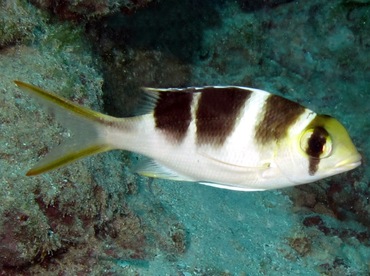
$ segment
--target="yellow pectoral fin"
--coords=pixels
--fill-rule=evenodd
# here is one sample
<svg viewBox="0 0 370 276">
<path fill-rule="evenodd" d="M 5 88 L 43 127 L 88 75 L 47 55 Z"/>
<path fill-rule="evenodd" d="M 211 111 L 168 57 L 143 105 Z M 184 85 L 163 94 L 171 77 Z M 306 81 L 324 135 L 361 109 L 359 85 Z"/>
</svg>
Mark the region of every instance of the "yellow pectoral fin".
<svg viewBox="0 0 370 276">
<path fill-rule="evenodd" d="M 195 181 L 193 180 L 188 178 L 170 169 L 156 161 L 148 158 L 143 158 L 143 160 L 139 163 L 135 169 L 135 172 L 139 174 L 147 177 L 156 178 L 179 181 Z"/>
</svg>

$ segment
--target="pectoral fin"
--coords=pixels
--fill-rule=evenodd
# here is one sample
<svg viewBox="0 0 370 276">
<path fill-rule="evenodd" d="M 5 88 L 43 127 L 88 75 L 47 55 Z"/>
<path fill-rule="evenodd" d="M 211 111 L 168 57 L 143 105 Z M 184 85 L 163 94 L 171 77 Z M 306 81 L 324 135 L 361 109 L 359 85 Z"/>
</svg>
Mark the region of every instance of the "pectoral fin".
<svg viewBox="0 0 370 276">
<path fill-rule="evenodd" d="M 154 160 L 149 158 L 144 158 L 144 160 L 140 162 L 136 168 L 134 168 L 134 171 L 139 174 L 147 177 L 158 178 L 169 180 L 182 181 L 195 181 L 181 175 L 165 166 Z"/>
</svg>

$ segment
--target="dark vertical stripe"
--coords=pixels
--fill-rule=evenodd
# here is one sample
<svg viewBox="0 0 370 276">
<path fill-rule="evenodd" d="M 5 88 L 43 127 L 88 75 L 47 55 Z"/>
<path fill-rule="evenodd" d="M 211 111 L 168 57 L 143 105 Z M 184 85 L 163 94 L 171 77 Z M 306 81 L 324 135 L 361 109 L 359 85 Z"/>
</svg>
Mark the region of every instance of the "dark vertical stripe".
<svg viewBox="0 0 370 276">
<path fill-rule="evenodd" d="M 327 140 L 327 138 L 329 135 L 327 131 L 322 127 L 316 127 L 308 140 L 306 152 L 309 156 L 309 175 L 313 175 L 317 172 L 319 163 L 320 163 L 320 157 L 323 152 L 323 150 Z"/>
<path fill-rule="evenodd" d="M 192 93 L 176 92 L 159 92 L 159 97 L 157 101 L 156 106 L 154 110 L 155 126 L 159 129 L 163 131 L 172 139 L 176 142 L 181 142 L 184 138 L 187 132 L 190 123 L 192 118 L 191 111 L 191 107 L 193 95 Z"/>
<path fill-rule="evenodd" d="M 298 104 L 282 97 L 275 95 L 270 95 L 267 99 L 264 106 L 263 111 L 263 115 L 262 119 L 256 127 L 255 130 L 255 138 L 257 142 L 261 144 L 265 144 L 273 141 L 277 141 L 282 138 L 285 137 L 290 126 L 294 124 L 298 118 L 305 110 L 305 108 Z"/>
<path fill-rule="evenodd" d="M 207 87 L 199 91 L 201 94 L 198 104 L 196 114 L 196 140 L 197 144 L 209 144 L 222 145 L 226 139 L 233 131 L 238 118 L 245 103 L 249 98 L 253 91 L 233 87 L 217 88 Z"/>
</svg>

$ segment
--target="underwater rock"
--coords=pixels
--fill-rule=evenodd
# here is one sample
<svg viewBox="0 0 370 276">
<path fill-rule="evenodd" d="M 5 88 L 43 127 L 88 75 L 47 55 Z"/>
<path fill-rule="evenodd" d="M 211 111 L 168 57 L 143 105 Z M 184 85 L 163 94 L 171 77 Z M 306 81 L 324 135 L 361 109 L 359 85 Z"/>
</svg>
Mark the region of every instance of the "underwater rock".
<svg viewBox="0 0 370 276">
<path fill-rule="evenodd" d="M 39 18 L 31 10 L 28 3 L 24 1 L 20 0 L 4 0 L 0 2 L 0 49 L 21 42 L 31 41 L 33 37 L 33 31 L 39 23 Z"/>
<path fill-rule="evenodd" d="M 152 22 L 153 17 L 134 17 L 121 3 L 134 3 L 134 9 L 151 1 L 120 1 L 120 6 L 114 6 L 112 1 L 50 1 L 33 0 L 41 7 L 69 21 L 79 20 L 84 16 L 90 21 L 85 29 L 49 18 L 26 1 L 3 1 L 0 5 L 5 31 L 0 37 L 0 65 L 2 69 L 0 95 L 0 165 L 2 178 L 0 184 L 0 275 L 29 274 L 88 274 L 139 275 L 158 271 L 176 275 L 172 269 L 178 267 L 178 274 L 222 275 L 270 273 L 273 268 L 281 274 L 302 271 L 323 273 L 327 275 L 366 275 L 370 269 L 369 256 L 370 241 L 369 176 L 366 160 L 370 148 L 368 114 L 369 69 L 370 24 L 367 1 L 303 1 L 278 5 L 265 9 L 254 5 L 252 13 L 242 11 L 235 1 L 222 1 L 222 7 L 202 4 L 201 12 L 193 11 L 191 5 L 181 14 L 181 3 L 173 10 L 170 20 L 163 24 L 164 12 Z M 188 201 L 179 204 L 183 194 L 168 194 L 168 188 L 143 196 L 142 178 L 136 178 L 127 168 L 133 162 L 127 154 L 114 152 L 96 156 L 63 169 L 40 177 L 26 178 L 24 172 L 69 134 L 51 124 L 51 119 L 39 111 L 38 106 L 16 89 L 11 81 L 19 78 L 56 92 L 74 101 L 101 111 L 103 104 L 110 113 L 128 114 L 137 103 L 128 99 L 138 86 L 174 86 L 224 84 L 251 85 L 280 93 L 311 107 L 339 118 L 349 127 L 355 141 L 364 155 L 364 166 L 353 173 L 283 192 L 294 202 L 293 215 L 288 205 L 276 207 L 284 199 L 279 192 L 237 195 L 233 192 L 216 191 L 199 188 Z M 125 22 L 135 21 L 110 29 L 118 17 L 112 16 L 110 25 L 102 18 L 114 12 L 128 15 Z M 236 211 L 241 203 L 258 197 L 261 204 Z M 187 12 L 192 12 L 189 22 L 171 21 L 174 17 L 186 18 Z M 223 212 L 212 212 L 220 206 L 230 214 L 230 220 L 225 219 Z M 204 240 L 209 241 L 203 252 L 194 252 Z M 156 202 L 160 193 L 168 200 L 167 205 Z M 285 245 L 289 250 L 289 259 L 279 253 Z M 194 253 L 202 254 L 207 263 L 200 264 Z M 238 256 L 234 267 L 230 256 Z M 284 1 L 258 1 L 272 4 Z M 92 3 L 87 8 L 77 3 Z M 89 40 L 83 35 L 91 31 Z M 193 189 L 190 183 L 184 190 Z M 265 202 L 281 201 L 270 205 Z M 2 204 L 12 198 L 9 205 Z M 202 224 L 198 220 L 208 220 Z"/>
<path fill-rule="evenodd" d="M 297 238 L 293 238 L 289 239 L 289 244 L 302 258 L 311 252 L 311 241 L 309 238 L 305 237 L 295 237 Z"/>
<path fill-rule="evenodd" d="M 238 0 L 238 2 L 242 10 L 249 12 L 252 12 L 260 9 L 267 8 L 273 8 L 280 5 L 286 3 L 294 1 L 292 0 Z"/>
<path fill-rule="evenodd" d="M 82 104 L 93 105 L 97 110 L 101 104 L 101 77 L 97 70 L 88 43 L 84 42 L 81 28 L 64 23 L 55 25 L 46 23 L 48 19 L 34 7 L 22 1 L 23 5 L 28 5 L 28 10 L 18 5 L 21 1 L 13 1 L 11 7 L 23 13 L 19 14 L 37 24 L 37 30 L 25 29 L 33 40 L 32 45 L 26 40 L 18 41 L 16 46 L 7 44 L 0 54 L 0 65 L 4 73 L 0 75 L 1 88 L 0 117 L 1 134 L 0 139 L 0 162 L 1 166 L 0 197 L 0 275 L 12 275 L 38 267 L 39 263 L 46 264 L 54 258 L 67 252 L 87 239 L 93 231 L 92 218 L 96 219 L 96 212 L 100 211 L 98 196 L 94 191 L 96 183 L 110 185 L 111 190 L 117 186 L 97 177 L 92 180 L 89 162 L 76 164 L 67 171 L 50 174 L 44 178 L 32 178 L 24 176 L 25 170 L 34 164 L 34 157 L 45 155 L 66 133 L 56 125 L 51 124 L 51 118 L 38 110 L 36 103 L 17 91 L 12 80 L 20 78 L 63 94 L 73 100 Z M 111 182 L 119 183 L 122 176 L 118 168 L 116 173 L 110 177 Z M 102 162 L 98 170 L 110 169 Z M 125 187 L 121 182 L 118 187 L 124 192 Z M 117 196 L 109 202 L 120 200 Z M 15 16 L 12 20 L 19 20 Z M 120 161 L 112 163 L 120 164 Z"/>
<path fill-rule="evenodd" d="M 356 5 L 357 4 L 370 4 L 370 0 L 344 0 L 344 3 L 347 4 L 352 4 Z"/>
<path fill-rule="evenodd" d="M 121 11 L 127 13 L 132 12 L 135 10 L 145 7 L 154 0 L 141 0 L 137 1 L 131 0 L 72 0 L 31 0 L 31 3 L 42 9 L 50 12 L 53 14 L 57 15 L 60 19 L 73 21 L 88 20 L 93 19 L 95 20 L 104 16 Z"/>
<path fill-rule="evenodd" d="M 0 76 L 2 85 L 0 108 L 0 124 L 2 132 L 0 149 L 2 176 L 0 202 L 0 242 L 0 274 L 19 274 L 23 272 L 34 274 L 43 274 L 50 270 L 57 271 L 68 271 L 73 274 L 91 271 L 105 271 L 115 264 L 114 258 L 139 259 L 152 258 L 159 247 L 181 255 L 185 250 L 183 240 L 186 236 L 179 226 L 164 235 L 152 227 L 144 226 L 140 221 L 140 217 L 125 204 L 127 195 L 137 193 L 137 179 L 129 170 L 130 159 L 123 153 L 110 153 L 96 156 L 68 167 L 41 177 L 27 177 L 23 174 L 37 160 L 33 159 L 45 155 L 69 133 L 52 123 L 52 119 L 39 110 L 37 104 L 19 92 L 12 81 L 20 78 L 65 96 L 75 102 L 101 110 L 102 102 L 102 79 L 91 46 L 86 40 L 81 27 L 67 22 L 58 22 L 54 24 L 47 24 L 47 14 L 43 13 L 37 30 L 32 35 L 34 40 L 32 44 L 26 43 L 4 48 L 0 54 L 0 65 L 7 74 Z M 146 60 L 159 58 L 143 52 L 143 58 L 138 58 L 143 65 L 136 68 L 141 71 Z M 157 236 L 165 243 L 147 242 L 147 236 Z M 178 224 L 177 219 L 163 223 L 165 229 Z M 36 8 L 30 5 L 30 14 L 37 14 Z M 19 206 L 26 206 L 26 211 Z M 9 205 L 3 204 L 8 200 Z"/>
<path fill-rule="evenodd" d="M 203 33 L 210 27 L 218 25 L 220 21 L 217 11 L 218 4 L 210 1 L 184 1 L 180 4 L 175 1 L 166 0 L 134 14 L 113 14 L 105 18 L 100 22 L 93 22 L 86 27 L 88 35 L 94 43 L 97 52 L 101 58 L 103 75 L 105 80 L 103 89 L 104 93 L 105 109 L 109 114 L 120 117 L 134 113 L 137 102 L 140 87 L 182 87 L 190 85 L 192 62 L 199 54 Z"/>
<path fill-rule="evenodd" d="M 37 261 L 38 256 L 43 249 L 47 238 L 44 234 L 47 233 L 48 226 L 41 216 L 35 216 L 27 210 L 15 209 L 8 209 L 4 210 L 1 216 L 0 233 L 0 275 L 2 267 L 21 267 L 29 265 Z"/>
<path fill-rule="evenodd" d="M 103 87 L 105 94 L 105 108 L 110 115 L 121 117 L 134 114 L 138 106 L 141 92 L 140 87 L 177 87 L 184 86 L 187 82 L 190 76 L 190 67 L 174 57 L 169 56 L 156 51 L 142 51 L 136 50 L 127 55 L 124 63 L 119 63 L 119 56 L 115 56 L 113 61 L 108 61 L 104 62 L 104 73 L 106 81 Z M 126 72 L 126 74 L 117 75 L 115 72 Z"/>
</svg>

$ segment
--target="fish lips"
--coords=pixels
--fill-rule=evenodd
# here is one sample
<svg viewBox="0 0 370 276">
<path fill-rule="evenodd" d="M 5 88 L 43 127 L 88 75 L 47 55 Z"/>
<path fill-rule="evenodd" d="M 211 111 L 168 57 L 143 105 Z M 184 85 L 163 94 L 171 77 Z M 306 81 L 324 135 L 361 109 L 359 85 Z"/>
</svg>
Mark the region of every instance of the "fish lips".
<svg viewBox="0 0 370 276">
<path fill-rule="evenodd" d="M 339 173 L 340 172 L 348 171 L 353 169 L 361 165 L 362 161 L 361 162 L 362 158 L 360 154 L 353 154 L 355 155 L 350 155 L 350 156 L 344 159 L 335 165 L 334 170 L 335 171 Z"/>
</svg>

